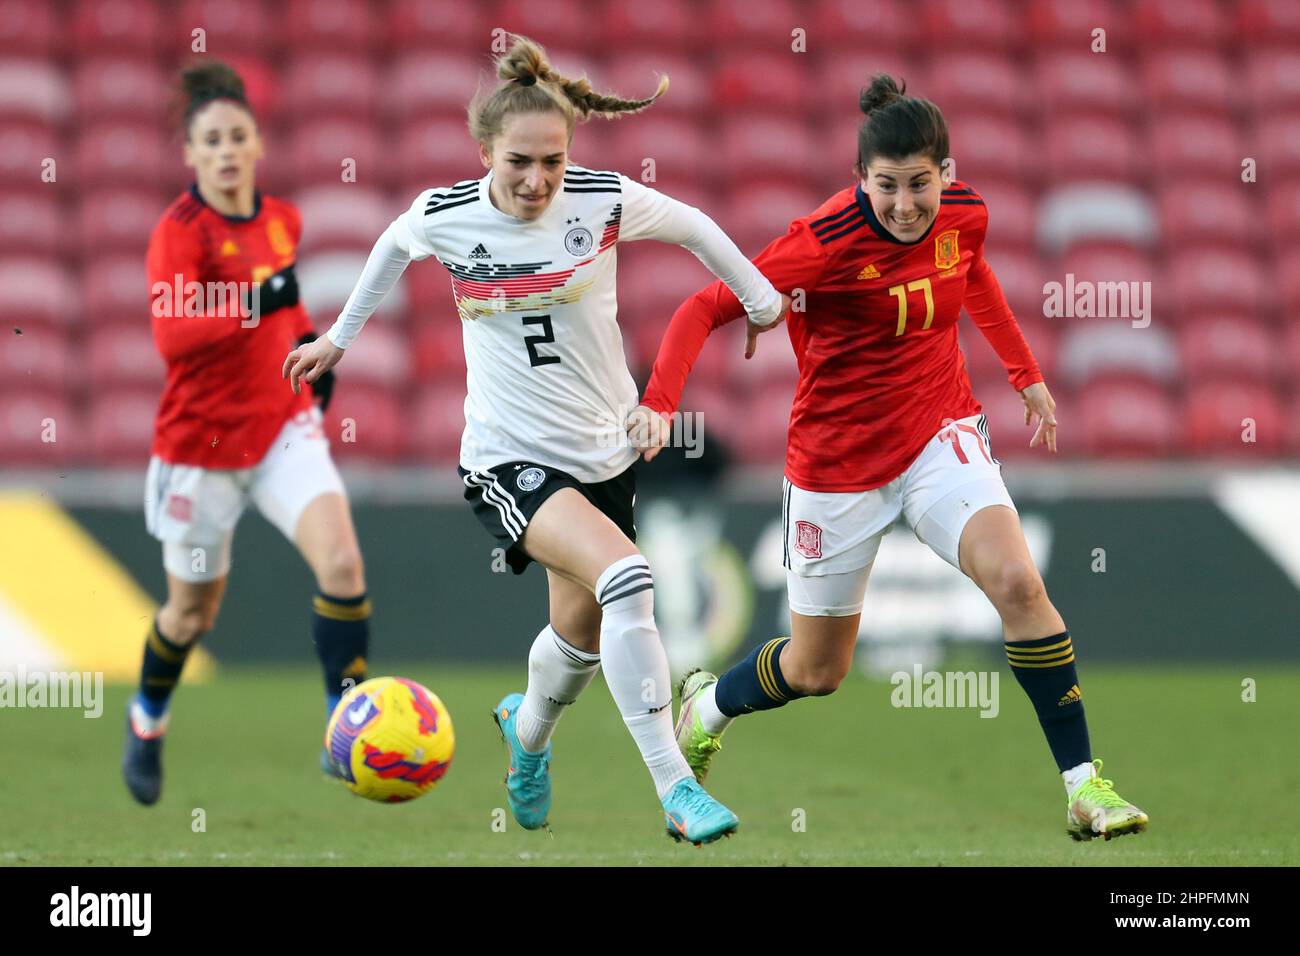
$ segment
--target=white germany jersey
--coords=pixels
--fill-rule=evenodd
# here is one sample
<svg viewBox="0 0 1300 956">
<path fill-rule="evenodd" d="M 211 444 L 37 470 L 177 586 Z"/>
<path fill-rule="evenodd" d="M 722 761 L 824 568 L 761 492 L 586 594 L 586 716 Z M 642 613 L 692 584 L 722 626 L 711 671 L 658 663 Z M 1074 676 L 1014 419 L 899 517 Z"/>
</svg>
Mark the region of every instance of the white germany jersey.
<svg viewBox="0 0 1300 956">
<path fill-rule="evenodd" d="M 562 470 L 587 483 L 610 479 L 629 467 L 638 455 L 627 445 L 624 421 L 638 402 L 636 386 L 627 366 L 617 320 L 616 243 L 650 237 L 687 246 L 735 291 L 756 321 L 769 322 L 779 313 L 779 294 L 703 213 L 617 173 L 568 166 L 561 191 L 537 220 L 522 220 L 499 211 L 488 196 L 492 175 L 421 193 L 385 234 L 399 247 L 398 259 L 436 257 L 450 273 L 452 291 L 461 320 L 467 368 L 466 424 L 459 461 L 466 470 L 489 470 L 508 461 L 527 460 Z M 329 336 L 345 349 L 375 305 L 357 293 L 364 288 L 384 294 L 392 284 L 383 273 L 382 239 L 352 297 Z"/>
</svg>

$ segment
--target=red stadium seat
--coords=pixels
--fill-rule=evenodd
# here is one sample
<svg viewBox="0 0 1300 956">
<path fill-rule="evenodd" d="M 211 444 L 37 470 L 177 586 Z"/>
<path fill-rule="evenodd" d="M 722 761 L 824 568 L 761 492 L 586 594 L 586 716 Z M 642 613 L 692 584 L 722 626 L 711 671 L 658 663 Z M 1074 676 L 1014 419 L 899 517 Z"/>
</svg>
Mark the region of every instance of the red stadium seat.
<svg viewBox="0 0 1300 956">
<path fill-rule="evenodd" d="M 1190 382 L 1200 383 L 1212 379 L 1239 379 L 1267 382 L 1283 371 L 1284 362 L 1279 354 L 1276 334 L 1261 322 L 1246 318 L 1222 316 L 1189 322 L 1181 329 L 1179 338 L 1184 376 Z"/>
<path fill-rule="evenodd" d="M 1030 449 L 1028 444 L 1034 433 L 1024 422 L 1024 403 L 1021 395 L 1010 386 L 1004 374 L 1000 373 L 990 377 L 971 381 L 975 397 L 980 403 L 988 425 L 992 454 L 1000 461 L 1015 459 L 1047 459 L 1047 453 L 1042 447 Z M 1059 437 L 1061 455 L 1080 454 L 1081 442 L 1077 434 L 1067 427 Z M 1049 380 L 1048 384 L 1062 416 L 1066 414 L 1070 401 L 1068 394 L 1063 392 L 1059 384 Z"/>
<path fill-rule="evenodd" d="M 876 49 L 873 44 L 870 55 L 864 55 L 861 49 L 856 49 L 829 53 L 818 58 L 822 65 L 817 70 L 814 85 L 816 94 L 807 105 L 807 109 L 832 118 L 837 122 L 860 124 L 863 119 L 859 106 L 861 92 L 870 85 L 873 75 L 879 73 L 889 74 L 898 82 L 907 84 L 909 94 L 926 95 L 925 85 L 917 85 L 919 74 L 916 62 L 896 51 L 896 45 L 886 49 Z M 863 8 L 864 15 L 877 6 L 873 3 L 870 8 Z"/>
<path fill-rule="evenodd" d="M 166 367 L 153 338 L 149 317 L 146 312 L 136 322 L 96 323 L 91 328 L 82 356 L 86 381 L 98 392 L 120 386 L 155 389 L 155 405 L 166 378 Z"/>
<path fill-rule="evenodd" d="M 859 0 L 821 0 L 813 10 L 809 33 L 817 42 L 840 48 L 857 56 L 860 64 L 873 70 L 877 55 L 883 52 L 886 57 L 904 46 L 921 46 L 921 38 L 913 22 L 914 15 L 908 5 L 898 0 L 877 0 L 866 5 Z M 863 58 L 863 50 L 871 50 L 870 57 Z"/>
<path fill-rule="evenodd" d="M 1078 51 L 1091 51 L 1093 40 L 1092 31 L 1097 28 L 1106 29 L 1106 48 L 1108 52 L 1124 48 L 1131 31 L 1127 29 L 1127 3 L 1114 4 L 1108 0 L 1040 0 L 1027 6 L 1025 11 L 1029 40 L 1034 49 L 1068 49 Z"/>
<path fill-rule="evenodd" d="M 1273 304 L 1280 305 L 1282 313 L 1279 317 L 1291 322 L 1300 310 L 1300 271 L 1288 267 L 1289 252 L 1281 251 L 1274 259 L 1268 273 L 1274 277 L 1278 302 Z"/>
<path fill-rule="evenodd" d="M 1273 275 L 1257 259 L 1245 251 L 1224 247 L 1203 247 L 1178 251 L 1172 258 L 1169 269 L 1170 287 L 1161 290 L 1181 316 L 1226 310 L 1233 313 L 1259 314 L 1273 307 L 1275 295 L 1270 287 Z"/>
<path fill-rule="evenodd" d="M 776 238 L 786 233 L 792 220 L 809 214 L 821 204 L 825 197 L 809 187 L 771 183 L 736 189 L 731 195 L 726 213 L 718 218 L 736 243 L 747 256 L 753 257 Z"/>
<path fill-rule="evenodd" d="M 1202 175 L 1223 180 L 1232 177 L 1240 179 L 1242 159 L 1251 154 L 1233 123 L 1221 117 L 1184 114 L 1172 116 L 1156 116 L 1152 122 L 1150 149 L 1144 151 L 1144 159 L 1153 170 L 1177 170 L 1180 175 Z"/>
<path fill-rule="evenodd" d="M 1051 117 L 1045 125 L 1042 135 L 1047 147 L 1037 156 L 1029 154 L 1033 162 L 1051 171 L 1053 180 L 1059 184 L 1070 181 L 1094 181 L 1100 179 L 1133 181 L 1148 174 L 1142 148 L 1132 126 L 1120 120 L 1096 115 L 1076 118 L 1066 111 Z"/>
<path fill-rule="evenodd" d="M 291 0 L 281 20 L 283 27 L 292 30 L 294 41 L 302 50 L 324 50 L 369 52 L 378 48 L 385 38 L 382 23 L 384 17 L 364 0 Z"/>
<path fill-rule="evenodd" d="M 805 116 L 809 100 L 822 94 L 812 87 L 804 54 L 792 52 L 787 43 L 782 52 L 723 53 L 717 60 L 714 71 L 714 96 L 717 109 L 724 115 L 737 111 L 762 111 L 769 114 L 782 111 Z"/>
<path fill-rule="evenodd" d="M 83 273 L 86 314 L 86 320 L 92 324 L 104 321 L 146 321 L 150 315 L 152 293 L 147 278 L 145 260 L 141 257 L 116 254 L 90 260 Z"/>
<path fill-rule="evenodd" d="M 464 50 L 484 46 L 490 36 L 489 22 L 491 18 L 486 5 L 467 4 L 459 0 L 392 0 L 386 20 L 388 31 L 384 49 L 417 50 L 427 51 L 441 48 Z"/>
<path fill-rule="evenodd" d="M 0 194 L 0 252 L 6 254 L 53 254 L 66 252 L 67 232 L 60 206 L 53 195 L 30 190 L 24 192 Z"/>
<path fill-rule="evenodd" d="M 90 191 L 82 195 L 79 210 L 79 227 L 76 231 L 75 238 L 81 254 L 87 256 L 112 252 L 138 256 L 143 260 L 152 233 L 172 198 L 150 190 L 115 190 Z"/>
<path fill-rule="evenodd" d="M 1293 458 L 1300 458 L 1300 392 L 1294 394 L 1286 410 L 1285 432 L 1284 437 L 1286 452 Z"/>
<path fill-rule="evenodd" d="M 357 385 L 340 388 L 332 400 L 326 416 L 326 432 L 330 440 L 332 453 L 340 460 L 391 461 L 399 458 L 406 444 L 406 435 L 414 425 L 399 394 L 387 389 Z M 344 373 L 340 369 L 340 384 Z"/>
<path fill-rule="evenodd" d="M 957 178 L 972 183 L 978 191 L 980 183 L 990 178 L 1011 179 L 1026 185 L 1036 184 L 1046 176 L 1041 141 L 1030 138 L 1023 124 L 993 114 L 975 113 L 949 119 L 950 143 Z"/>
<path fill-rule="evenodd" d="M 1007 373 L 1000 358 L 980 329 L 968 318 L 963 318 L 959 323 L 960 340 L 968 374 L 972 381 L 1001 380 L 1005 385 Z M 1017 318 L 1017 322 L 1040 368 L 1049 382 L 1056 380 L 1058 327 L 1048 320 L 1030 316 Z"/>
<path fill-rule="evenodd" d="M 450 320 L 442 319 L 417 323 L 411 342 L 412 356 L 415 368 L 415 378 L 422 383 L 458 384 L 463 393 L 466 374 L 462 331 L 459 320 L 454 317 Z"/>
<path fill-rule="evenodd" d="M 1294 44 L 1300 42 L 1300 10 L 1292 0 L 1243 0 L 1237 5 L 1239 26 L 1243 40 L 1256 44 L 1263 42 Z"/>
<path fill-rule="evenodd" d="M 536 39 L 546 45 L 549 53 L 554 53 L 550 47 L 559 43 L 546 44 L 545 38 L 563 38 L 563 43 L 573 48 L 597 50 L 602 39 L 603 18 L 577 0 L 552 0 L 544 5 L 526 0 L 504 0 L 496 12 L 493 25 L 499 25 L 507 31 Z M 560 62 L 557 56 L 553 62 Z M 590 68 L 590 62 L 585 67 Z"/>
<path fill-rule="evenodd" d="M 95 464 L 143 467 L 148 461 L 154 433 L 154 427 L 161 391 L 153 389 L 123 388 L 96 394 L 89 406 L 87 426 L 89 442 L 87 450 L 91 453 Z"/>
<path fill-rule="evenodd" d="M 67 336 L 63 330 L 48 326 L 34 325 L 24 329 L 20 336 L 10 328 L 0 327 L 0 378 L 6 387 L 37 391 L 44 390 L 62 391 L 71 380 L 72 358 Z"/>
<path fill-rule="evenodd" d="M 1123 119 L 1130 118 L 1141 103 L 1133 94 L 1135 79 L 1125 61 L 1110 55 L 1098 55 L 1085 50 L 1075 52 L 1054 51 L 1040 55 L 1033 73 L 1033 88 L 1036 99 L 1047 115 L 1080 119 L 1094 115 Z"/>
<path fill-rule="evenodd" d="M 1251 104 L 1258 115 L 1269 115 L 1279 112 L 1300 110 L 1300 59 L 1293 48 L 1252 50 L 1245 67 L 1246 87 L 1242 98 Z"/>
<path fill-rule="evenodd" d="M 633 52 L 639 49 L 681 50 L 705 45 L 708 35 L 700 29 L 699 17 L 693 5 L 683 0 L 658 0 L 652 6 L 640 0 L 608 0 L 603 9 L 607 36 L 618 38 L 629 59 L 638 59 L 645 55 Z M 639 71 L 632 73 L 636 83 L 614 86 L 622 95 L 635 95 L 643 80 Z M 618 68 L 625 54 L 621 48 L 619 54 L 609 65 L 611 70 Z"/>
<path fill-rule="evenodd" d="M 32 322 L 54 325 L 70 325 L 79 321 L 85 308 L 74 274 L 57 258 L 6 256 L 0 263 L 0 310 L 4 323 L 0 328 L 0 335 L 7 336 L 13 334 L 13 327 L 22 328 Z"/>
<path fill-rule="evenodd" d="M 791 409 L 794 391 L 793 382 L 758 382 L 752 385 L 744 402 L 744 414 L 728 422 L 722 438 L 740 463 L 781 465 L 785 458 Z M 712 422 L 717 418 L 717 408 L 711 411 L 703 408 L 701 424 L 705 442 L 713 432 Z M 735 403 L 734 392 L 731 401 Z"/>
<path fill-rule="evenodd" d="M 1180 374 L 1179 356 L 1173 335 L 1161 327 L 1135 328 L 1125 322 L 1101 319 L 1075 321 L 1062 335 L 1060 346 L 1061 377 L 1073 387 L 1095 384 L 1100 381 L 1150 381 L 1168 385 L 1176 382 Z"/>
<path fill-rule="evenodd" d="M 119 56 L 114 58 L 99 58 L 82 62 L 77 67 L 75 77 L 76 111 L 81 122 L 92 122 L 109 119 L 162 122 L 167 119 L 167 108 L 171 93 L 162 74 L 152 63 L 136 58 Z"/>
<path fill-rule="evenodd" d="M 467 54 L 424 50 L 402 54 L 395 60 L 382 85 L 385 93 L 383 105 L 391 116 L 404 120 L 427 116 L 465 117 L 465 108 L 478 89 L 480 78 L 487 80 L 490 64 L 484 57 Z"/>
<path fill-rule="evenodd" d="M 78 184 L 85 189 L 131 186 L 158 189 L 166 168 L 177 163 L 179 150 L 175 143 L 168 142 L 155 124 L 123 123 L 97 123 L 84 131 L 79 138 L 76 155 L 76 171 Z"/>
<path fill-rule="evenodd" d="M 460 443 L 465 425 L 464 405 L 466 394 L 463 376 L 459 382 L 435 383 L 419 389 L 409 407 L 408 451 L 420 460 L 455 465 L 459 460 Z"/>
<path fill-rule="evenodd" d="M 1012 180 L 988 178 L 972 185 L 985 201 L 989 217 L 989 224 L 986 244 L 989 249 L 1011 249 L 1031 251 L 1036 244 L 1037 213 L 1035 195 L 1021 184 Z"/>
<path fill-rule="evenodd" d="M 1152 383 L 1132 382 L 1101 382 L 1075 394 L 1067 433 L 1093 457 L 1160 457 L 1171 454 L 1185 454 L 1183 440 L 1184 424 L 1164 389 Z"/>
<path fill-rule="evenodd" d="M 1142 63 L 1144 84 L 1148 110 L 1157 113 L 1182 109 L 1197 113 L 1226 113 L 1238 95 L 1239 79 L 1230 68 L 1226 58 L 1213 50 L 1177 49 L 1152 52 Z"/>
<path fill-rule="evenodd" d="M 384 181 L 393 172 L 385 158 L 386 151 L 378 129 L 368 121 L 336 119 L 331 120 L 302 122 L 295 130 L 292 136 L 290 151 L 298 184 L 343 184 L 344 160 L 352 160 L 355 164 L 356 182 Z"/>
<path fill-rule="evenodd" d="M 1185 405 L 1189 452 L 1193 454 L 1238 457 L 1262 462 L 1282 450 L 1283 408 L 1277 394 L 1267 386 L 1255 383 L 1212 383 L 1193 383 L 1189 389 Z M 1252 429 L 1254 441 L 1247 441 Z"/>
<path fill-rule="evenodd" d="M 29 183 L 42 173 L 45 159 L 55 159 L 55 175 L 70 173 L 69 167 L 60 159 L 66 154 L 60 145 L 60 141 L 52 129 L 27 123 L 0 123 L 0 175 L 5 183 Z"/>
<path fill-rule="evenodd" d="M 1300 171 L 1300 112 L 1289 115 L 1262 117 L 1258 125 L 1256 135 L 1259 151 L 1258 160 L 1260 167 L 1277 176 L 1293 176 Z"/>
<path fill-rule="evenodd" d="M 272 52 L 284 36 L 280 28 L 285 19 L 272 13 L 276 8 L 256 0 L 187 0 L 173 19 L 169 29 L 170 35 L 180 42 L 190 43 L 193 29 L 200 28 L 204 30 L 206 48 L 209 52 L 228 60 L 229 51 L 238 50 L 247 55 L 260 56 Z"/>
<path fill-rule="evenodd" d="M 172 39 L 177 43 L 188 42 L 188 36 L 169 36 L 160 17 L 161 6 L 146 0 L 78 0 L 71 18 L 72 32 L 76 50 L 82 56 L 123 53 L 152 57 Z"/>
<path fill-rule="evenodd" d="M 626 336 L 638 344 L 638 358 L 652 357 L 673 313 L 684 300 L 714 281 L 714 277 L 690 252 L 657 242 L 620 245 L 618 277 L 619 321 Z M 652 343 L 652 349 L 640 348 L 648 340 Z"/>
<path fill-rule="evenodd" d="M 1300 381 L 1300 323 L 1291 322 L 1286 325 L 1282 332 L 1282 345 L 1281 360 L 1284 379 L 1294 384 Z"/>
<path fill-rule="evenodd" d="M 677 50 L 652 52 L 630 50 L 608 61 L 602 75 L 611 90 L 626 98 L 648 97 L 656 89 L 657 76 L 666 74 L 670 80 L 669 91 L 654 105 L 653 114 L 687 115 L 693 117 L 711 112 L 713 108 L 711 71 L 701 61 Z M 633 1 L 628 8 L 646 11 L 657 18 L 660 7 L 649 8 L 638 0 Z"/>
<path fill-rule="evenodd" d="M 51 4 L 34 3 L 29 0 L 0 0 L 0 54 L 30 56 L 48 58 L 61 51 L 63 46 L 62 34 L 57 27 L 55 14 L 59 10 Z"/>
<path fill-rule="evenodd" d="M 73 100 L 72 93 L 64 72 L 53 63 L 24 59 L 0 59 L 0 121 L 24 121 L 53 125 L 61 123 L 70 115 Z"/>
<path fill-rule="evenodd" d="M 1235 40 L 1236 25 L 1217 0 L 1139 0 L 1134 15 L 1134 27 L 1138 35 L 1153 38 L 1168 46 L 1199 46 L 1215 48 Z"/>
<path fill-rule="evenodd" d="M 403 190 L 400 194 L 408 204 L 423 189 L 438 186 L 448 186 L 468 178 L 477 178 L 485 172 L 479 162 L 477 146 L 469 136 L 464 118 L 440 117 L 416 120 L 405 124 L 400 128 L 396 152 L 385 159 L 387 165 L 394 166 L 395 181 L 405 184 L 423 184 L 415 191 Z"/>
<path fill-rule="evenodd" d="M 682 118 L 650 113 L 618 122 L 613 128 L 607 162 L 609 166 L 637 179 L 646 159 L 653 159 L 657 183 L 669 183 L 675 180 L 707 174 L 715 164 L 710 162 L 713 147 L 712 140 L 698 123 Z"/>
<path fill-rule="evenodd" d="M 959 52 L 943 58 L 941 68 L 934 70 L 924 89 L 918 90 L 918 94 L 936 103 L 944 112 L 962 110 L 969 112 L 998 113 L 1013 119 L 1020 118 L 1035 105 L 1034 88 L 1030 78 L 1020 64 L 1011 58 L 995 54 Z"/>
<path fill-rule="evenodd" d="M 986 260 L 992 269 L 1013 312 L 1020 318 L 1034 318 L 1043 316 L 1043 284 L 1054 276 L 1044 268 L 1044 263 L 1035 255 L 1027 251 L 1018 252 L 1007 248 L 999 248 L 995 250 L 986 249 Z"/>
<path fill-rule="evenodd" d="M 997 51 L 1009 51 L 1019 48 L 1025 39 L 1025 29 L 1022 19 L 1006 0 L 935 0 L 922 8 L 923 30 L 918 32 L 918 39 L 923 36 L 926 46 L 940 49 L 979 48 Z"/>
<path fill-rule="evenodd" d="M 299 248 L 299 257 L 305 257 L 319 251 L 344 249 L 358 251 L 367 255 L 380 235 L 403 209 L 394 205 L 386 194 L 367 186 L 340 183 L 335 185 L 316 186 L 295 195 L 294 200 L 302 216 L 303 233 Z"/>
<path fill-rule="evenodd" d="M 82 457 L 79 453 L 85 438 L 81 416 L 77 414 L 67 397 L 59 391 L 31 391 L 0 391 L 0 462 L 7 467 L 18 465 L 49 468 L 58 467 Z"/>
<path fill-rule="evenodd" d="M 348 382 L 364 386 L 377 386 L 400 391 L 410 382 L 413 364 L 406 335 L 394 328 L 391 323 L 377 321 L 368 324 L 364 332 L 347 350 L 347 363 L 340 371 L 340 379 L 346 376 Z"/>
<path fill-rule="evenodd" d="M 811 187 L 815 184 L 807 181 L 806 173 L 820 163 L 819 145 L 805 123 L 800 119 L 758 115 L 723 121 L 717 135 L 715 148 L 719 151 L 722 167 L 729 170 L 743 170 L 746 183 L 752 183 L 768 179 L 791 183 L 806 183 Z"/>
<path fill-rule="evenodd" d="M 808 26 L 803 10 L 790 0 L 713 0 L 707 18 L 708 35 L 726 39 L 729 50 L 739 45 L 760 49 L 771 55 L 782 55 L 791 51 L 793 41 L 792 30 L 801 26 L 807 31 Z"/>
<path fill-rule="evenodd" d="M 314 122 L 326 118 L 340 118 L 370 121 L 380 99 L 379 74 L 370 60 L 354 53 L 341 53 L 318 55 L 305 53 L 294 58 L 285 73 L 280 100 L 280 111 L 288 117 L 309 118 Z"/>
<path fill-rule="evenodd" d="M 1249 247 L 1264 238 L 1259 228 L 1260 211 L 1255 201 L 1258 187 L 1238 181 L 1198 178 L 1187 180 L 1167 180 L 1160 183 L 1159 206 L 1162 233 L 1179 244 L 1215 241 Z"/>
</svg>

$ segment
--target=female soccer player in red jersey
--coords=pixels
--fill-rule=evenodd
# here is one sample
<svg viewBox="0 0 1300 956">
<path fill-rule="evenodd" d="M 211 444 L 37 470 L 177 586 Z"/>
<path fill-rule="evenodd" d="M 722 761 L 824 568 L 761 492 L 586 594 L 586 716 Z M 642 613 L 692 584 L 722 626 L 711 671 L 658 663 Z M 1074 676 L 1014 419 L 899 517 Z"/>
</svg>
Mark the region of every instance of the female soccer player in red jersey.
<svg viewBox="0 0 1300 956">
<path fill-rule="evenodd" d="M 161 541 L 168 596 L 147 636 L 139 690 L 130 700 L 123 770 L 130 793 L 142 804 L 154 804 L 161 790 L 161 747 L 169 716 L 169 700 L 191 648 L 213 626 L 225 592 L 235 525 L 250 500 L 299 550 L 315 575 L 319 591 L 313 600 L 312 636 L 325 673 L 327 708 L 332 711 L 347 680 L 364 681 L 370 610 L 360 553 L 344 488 L 332 459 L 312 393 L 293 394 L 282 387 L 278 373 L 285 350 L 316 337 L 299 297 L 294 268 L 302 221 L 295 206 L 255 190 L 255 166 L 264 149 L 240 77 L 225 64 L 211 63 L 186 69 L 180 77 L 185 163 L 194 170 L 195 183 L 170 204 L 153 232 L 147 254 L 155 339 L 168 370 L 158 414 L 145 494 L 145 518 L 150 533 Z M 331 380 L 314 385 L 322 408 L 329 399 Z M 321 769 L 338 774 L 322 750 Z"/>
<path fill-rule="evenodd" d="M 551 805 L 550 737 L 561 714 L 600 669 L 653 779 L 671 837 L 709 843 L 737 828 L 736 817 L 700 787 L 675 743 L 668 664 L 653 617 L 654 594 L 652 570 L 634 544 L 635 453 L 623 428 L 637 401 L 617 322 L 617 243 L 650 238 L 686 246 L 725 282 L 760 325 L 780 316 L 781 297 L 708 216 L 616 172 L 582 168 L 568 161 L 577 120 L 639 111 L 651 105 L 667 87 L 666 77 L 648 100 L 626 100 L 593 92 L 587 79 L 572 80 L 554 72 L 538 45 L 519 37 L 496 65 L 500 84 L 471 103 L 469 126 L 487 175 L 423 193 L 382 235 L 338 321 L 321 339 L 290 354 L 283 365 L 295 388 L 336 364 L 375 308 L 411 261 L 434 256 L 449 272 L 464 339 L 468 384 L 459 471 L 469 501 L 517 574 L 533 560 L 547 568 L 551 619 L 532 642 L 526 692 L 507 695 L 494 711 L 509 748 L 508 799 L 517 821 L 528 830 L 544 826 Z"/>
<path fill-rule="evenodd" d="M 1012 671 L 1030 698 L 1067 787 L 1067 830 L 1076 840 L 1141 831 L 1148 815 L 1117 796 L 1092 760 L 1071 639 L 1030 556 L 958 348 L 956 323 L 963 305 L 998 354 L 1025 403 L 1025 424 L 1038 423 L 1030 444 L 1056 449 L 1055 403 L 982 252 L 989 215 L 973 187 L 947 180 L 948 129 L 936 105 L 905 95 L 889 76 L 877 75 L 862 96 L 856 185 L 836 194 L 765 249 L 754 262 L 779 290 L 797 298 L 788 325 L 800 372 L 789 427 L 783 511 L 791 636 L 767 642 L 720 678 L 699 671 L 684 681 L 677 739 L 698 777 L 703 780 L 724 729 L 739 715 L 835 691 L 851 665 L 867 580 L 881 540 L 897 517 L 904 517 L 921 541 L 977 583 L 1000 613 Z M 672 318 L 642 404 L 663 416 L 635 441 L 650 459 L 665 436 L 691 366 L 710 332 L 744 313 L 725 288 L 716 283 L 687 300 Z M 745 356 L 752 356 L 758 331 L 750 327 Z"/>
</svg>

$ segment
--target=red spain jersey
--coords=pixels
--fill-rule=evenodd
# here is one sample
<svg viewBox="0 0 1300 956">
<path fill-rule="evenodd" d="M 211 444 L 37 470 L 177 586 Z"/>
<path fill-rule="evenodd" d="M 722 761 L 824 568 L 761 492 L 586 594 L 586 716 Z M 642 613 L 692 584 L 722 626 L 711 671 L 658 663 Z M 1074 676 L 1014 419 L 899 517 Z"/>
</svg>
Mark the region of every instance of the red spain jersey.
<svg viewBox="0 0 1300 956">
<path fill-rule="evenodd" d="M 207 205 L 193 186 L 169 206 L 152 234 L 147 254 L 153 336 L 167 367 L 167 378 L 156 421 L 152 453 L 167 462 L 217 469 L 237 469 L 257 466 L 286 420 L 311 404 L 309 387 L 296 396 L 281 377 L 282 362 L 301 336 L 313 329 L 302 305 L 287 306 L 252 319 L 240 315 L 235 301 L 223 302 L 209 292 L 220 283 L 259 283 L 294 263 L 302 223 L 297 209 L 287 202 L 258 194 L 253 215 L 246 218 L 224 216 Z M 185 314 L 192 311 L 201 303 L 205 314 Z"/>
<path fill-rule="evenodd" d="M 837 193 L 811 214 L 794 221 L 787 233 L 770 244 L 753 262 L 779 291 L 795 297 L 802 290 L 805 309 L 791 312 L 786 322 L 800 371 L 788 432 L 786 477 L 800 489 L 818 492 L 855 492 L 881 487 L 901 475 L 945 422 L 979 413 L 957 339 L 957 321 L 963 305 L 997 352 L 1017 391 L 1043 379 L 982 251 L 989 216 L 982 198 L 968 185 L 958 182 L 943 190 L 937 217 L 922 238 L 908 244 L 893 237 L 880 223 L 860 186 Z M 660 349 L 643 402 L 665 414 L 675 411 L 690 369 L 710 331 L 746 314 L 734 296 L 718 281 L 690 298 L 675 312 Z"/>
</svg>

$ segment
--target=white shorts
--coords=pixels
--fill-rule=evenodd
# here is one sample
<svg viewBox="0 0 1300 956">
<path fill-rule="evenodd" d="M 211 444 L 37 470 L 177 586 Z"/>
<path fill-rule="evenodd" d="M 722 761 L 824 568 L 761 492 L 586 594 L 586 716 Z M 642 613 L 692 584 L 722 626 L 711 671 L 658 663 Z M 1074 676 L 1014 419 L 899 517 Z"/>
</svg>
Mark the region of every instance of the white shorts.
<svg viewBox="0 0 1300 956">
<path fill-rule="evenodd" d="M 983 414 L 945 424 L 902 475 L 880 488 L 862 492 L 824 493 L 805 491 L 785 480 L 783 505 L 784 553 L 790 608 L 806 616 L 849 616 L 861 612 L 868 575 L 882 540 L 901 515 L 920 540 L 959 571 L 958 547 L 965 524 L 978 511 L 996 504 L 1016 510 L 1002 480 L 998 461 L 993 457 Z"/>
<path fill-rule="evenodd" d="M 248 469 L 222 470 L 162 462 L 156 455 L 151 459 L 145 489 L 145 514 L 148 531 L 163 543 L 163 564 L 168 573 L 195 584 L 215 580 L 229 574 L 234 527 L 251 499 L 265 518 L 293 542 L 299 517 L 311 501 L 323 494 L 334 492 L 345 495 L 344 486 L 331 457 L 320 410 L 314 406 L 287 421 L 259 464 Z"/>
</svg>

